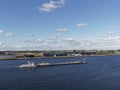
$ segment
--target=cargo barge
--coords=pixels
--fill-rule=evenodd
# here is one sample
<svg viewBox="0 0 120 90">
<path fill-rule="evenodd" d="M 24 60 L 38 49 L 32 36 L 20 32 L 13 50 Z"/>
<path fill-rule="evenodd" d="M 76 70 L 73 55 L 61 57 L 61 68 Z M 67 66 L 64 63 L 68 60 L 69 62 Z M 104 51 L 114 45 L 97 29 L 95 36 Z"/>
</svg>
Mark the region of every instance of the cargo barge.
<svg viewBox="0 0 120 90">
<path fill-rule="evenodd" d="M 41 67 L 50 66 L 54 66 L 67 65 L 80 64 L 86 64 L 88 62 L 86 61 L 76 61 L 66 62 L 54 63 L 50 63 L 46 62 L 40 63 L 35 64 L 35 63 L 29 61 L 27 64 L 23 64 L 18 67 L 23 68 L 30 68 Z"/>
</svg>

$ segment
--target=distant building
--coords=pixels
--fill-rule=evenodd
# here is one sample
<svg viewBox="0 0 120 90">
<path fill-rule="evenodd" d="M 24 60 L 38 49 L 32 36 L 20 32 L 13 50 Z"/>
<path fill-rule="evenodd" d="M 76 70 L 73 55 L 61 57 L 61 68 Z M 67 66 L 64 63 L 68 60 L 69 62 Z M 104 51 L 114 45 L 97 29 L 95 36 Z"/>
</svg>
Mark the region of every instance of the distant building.
<svg viewBox="0 0 120 90">
<path fill-rule="evenodd" d="M 25 53 L 24 56 L 27 57 L 35 57 L 35 54 L 33 53 L 27 52 L 29 53 Z"/>
</svg>

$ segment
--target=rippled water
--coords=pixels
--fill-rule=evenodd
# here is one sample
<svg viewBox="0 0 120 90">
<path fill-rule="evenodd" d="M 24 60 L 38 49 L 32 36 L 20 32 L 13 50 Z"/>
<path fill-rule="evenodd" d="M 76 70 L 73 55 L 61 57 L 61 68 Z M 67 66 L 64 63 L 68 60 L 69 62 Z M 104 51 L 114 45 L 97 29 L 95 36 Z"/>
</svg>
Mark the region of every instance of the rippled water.
<svg viewBox="0 0 120 90">
<path fill-rule="evenodd" d="M 86 57 L 86 58 L 88 62 L 87 64 L 67 65 L 61 66 L 43 67 L 36 68 L 30 69 L 22 69 L 18 68 L 19 65 L 27 62 L 27 60 L 24 60 L 0 61 L 0 90 L 120 90 L 120 56 L 103 56 L 99 57 Z M 84 58 L 82 57 L 78 57 L 76 58 L 62 58 L 38 59 L 33 59 L 30 61 L 36 62 L 34 63 L 43 62 L 56 62 L 71 61 L 80 60 Z"/>
</svg>

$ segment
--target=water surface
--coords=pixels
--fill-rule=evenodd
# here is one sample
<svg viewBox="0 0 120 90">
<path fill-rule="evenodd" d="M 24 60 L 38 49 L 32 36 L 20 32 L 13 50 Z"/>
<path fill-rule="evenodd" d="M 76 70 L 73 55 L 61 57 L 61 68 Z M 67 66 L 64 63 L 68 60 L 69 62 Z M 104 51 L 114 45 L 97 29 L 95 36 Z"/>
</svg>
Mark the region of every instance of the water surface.
<svg viewBox="0 0 120 90">
<path fill-rule="evenodd" d="M 98 57 L 86 57 L 88 63 L 86 64 L 68 65 L 60 66 L 42 67 L 30 69 L 21 69 L 17 67 L 22 64 L 27 62 L 27 60 L 16 60 L 8 61 L 10 60 L 4 61 L 0 61 L 0 90 L 120 90 L 120 56 L 102 56 Z M 82 57 L 77 57 L 75 58 L 60 58 L 40 59 L 32 59 L 30 60 L 36 63 L 41 62 L 57 62 L 72 61 L 81 60 L 84 58 Z"/>
</svg>

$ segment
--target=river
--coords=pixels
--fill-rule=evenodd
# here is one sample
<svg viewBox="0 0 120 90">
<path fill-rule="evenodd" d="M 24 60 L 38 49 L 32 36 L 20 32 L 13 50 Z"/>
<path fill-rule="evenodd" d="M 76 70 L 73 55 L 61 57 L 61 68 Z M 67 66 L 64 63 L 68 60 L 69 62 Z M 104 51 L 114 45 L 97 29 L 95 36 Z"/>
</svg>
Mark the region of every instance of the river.
<svg viewBox="0 0 120 90">
<path fill-rule="evenodd" d="M 1 60 L 0 63 L 0 90 L 120 90 L 120 56 L 99 56 L 95 57 L 93 56 L 91 57 L 83 57 L 65 58 L 54 58 L 34 59 L 30 59 L 30 61 L 32 61 L 36 63 L 41 62 L 60 62 L 81 60 L 84 58 L 89 62 L 86 64 L 68 65 L 58 66 L 42 67 L 29 69 L 21 69 L 17 67 L 22 64 L 27 62 L 27 60 Z"/>
</svg>

